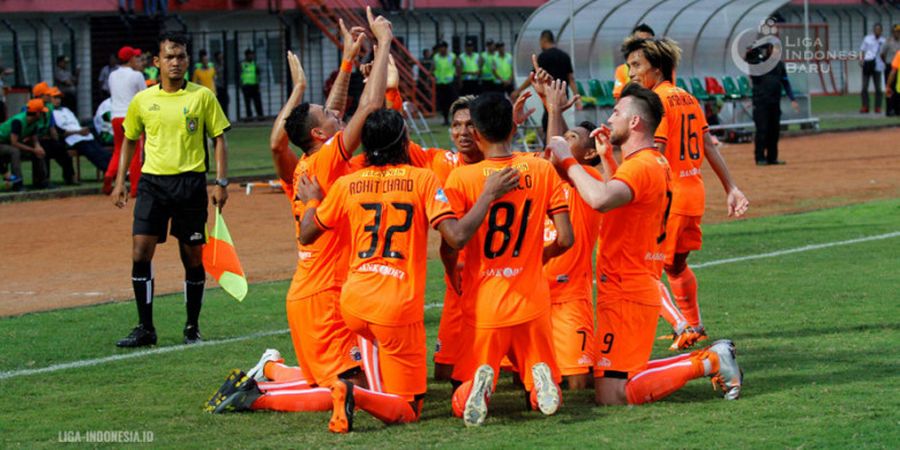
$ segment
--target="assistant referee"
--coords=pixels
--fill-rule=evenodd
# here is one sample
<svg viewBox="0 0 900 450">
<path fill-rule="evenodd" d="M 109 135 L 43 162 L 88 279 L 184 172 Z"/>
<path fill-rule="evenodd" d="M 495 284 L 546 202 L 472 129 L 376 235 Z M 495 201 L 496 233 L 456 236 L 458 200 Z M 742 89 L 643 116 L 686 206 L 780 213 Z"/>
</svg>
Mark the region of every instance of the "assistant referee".
<svg viewBox="0 0 900 450">
<path fill-rule="evenodd" d="M 185 269 L 184 294 L 188 318 L 184 330 L 184 344 L 201 342 L 198 323 L 205 287 L 205 273 L 202 261 L 202 247 L 205 242 L 205 226 L 208 215 L 206 179 L 209 163 L 207 136 L 214 140 L 217 177 L 212 193 L 212 203 L 222 209 L 227 199 L 227 153 L 224 133 L 231 127 L 214 95 L 208 88 L 186 81 L 184 75 L 189 65 L 186 36 L 175 33 L 166 33 L 160 36 L 153 64 L 159 67 L 161 83 L 137 94 L 130 103 L 124 122 L 125 138 L 120 156 L 120 163 L 112 196 L 117 207 L 124 208 L 128 197 L 124 185 L 125 173 L 141 135 L 145 134 L 144 157 L 134 210 L 132 281 L 140 322 L 128 336 L 116 343 L 120 347 L 135 347 L 155 345 L 158 339 L 152 320 L 153 282 L 151 263 L 157 243 L 165 242 L 171 218 L 171 235 L 178 239 L 181 259 Z"/>
</svg>

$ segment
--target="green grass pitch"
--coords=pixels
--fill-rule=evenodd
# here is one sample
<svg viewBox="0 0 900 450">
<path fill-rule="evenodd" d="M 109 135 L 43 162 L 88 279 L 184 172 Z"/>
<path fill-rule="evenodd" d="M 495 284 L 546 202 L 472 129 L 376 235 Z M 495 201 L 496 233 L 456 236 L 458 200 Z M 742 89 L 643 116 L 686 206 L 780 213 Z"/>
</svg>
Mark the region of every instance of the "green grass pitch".
<svg viewBox="0 0 900 450">
<path fill-rule="evenodd" d="M 70 362 L 133 353 L 114 348 L 115 340 L 125 335 L 136 320 L 132 301 L 0 319 L 0 399 L 0 448 L 57 446 L 63 433 L 109 430 L 153 431 L 153 446 L 172 448 L 317 447 L 415 448 L 424 447 L 520 448 L 525 447 L 731 448 L 848 447 L 896 448 L 900 442 L 900 307 L 898 303 L 900 237 L 889 238 L 698 268 L 702 313 L 713 338 L 733 338 L 746 376 L 742 399 L 733 403 L 721 400 L 706 379 L 696 380 L 662 402 L 638 407 L 594 407 L 591 392 L 566 393 L 563 408 L 552 418 L 523 410 L 524 397 L 502 378 L 485 426 L 471 430 L 450 415 L 449 386 L 431 381 L 421 423 L 387 428 L 364 412 L 357 413 L 356 432 L 340 437 L 327 432 L 328 413 L 246 413 L 211 416 L 201 410 L 204 403 L 231 367 L 250 368 L 266 347 L 279 348 L 293 364 L 294 360 L 284 315 L 285 282 L 253 285 L 244 303 L 235 303 L 218 290 L 209 291 L 201 325 L 209 344 L 85 367 L 15 376 L 9 374 Z M 814 212 L 718 224 L 705 227 L 705 249 L 690 258 L 696 264 L 900 231 L 900 199 Z M 184 313 L 181 295 L 158 297 L 155 312 L 161 349 L 179 345 Z M 431 264 L 426 304 L 440 303 L 442 290 L 439 264 Z M 440 308 L 430 308 L 426 314 L 430 348 L 437 331 Z M 266 332 L 270 335 L 217 344 L 212 341 Z M 665 343 L 657 343 L 654 356 L 666 356 Z"/>
</svg>

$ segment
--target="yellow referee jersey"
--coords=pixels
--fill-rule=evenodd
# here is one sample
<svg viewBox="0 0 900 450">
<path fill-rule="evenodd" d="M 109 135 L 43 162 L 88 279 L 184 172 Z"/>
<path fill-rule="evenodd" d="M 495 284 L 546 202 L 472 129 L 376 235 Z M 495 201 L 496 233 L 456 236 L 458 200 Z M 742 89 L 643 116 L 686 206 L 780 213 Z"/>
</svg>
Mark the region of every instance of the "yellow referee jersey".
<svg viewBox="0 0 900 450">
<path fill-rule="evenodd" d="M 161 84 L 141 91 L 131 101 L 123 123 L 126 138 L 137 141 L 142 133 L 145 135 L 143 173 L 158 175 L 174 175 L 187 172 L 206 172 L 208 157 L 206 146 L 206 136 L 214 139 L 229 129 L 230 124 L 214 95 L 210 90 L 200 85 L 186 81 L 184 87 L 173 93 L 164 92 Z"/>
</svg>

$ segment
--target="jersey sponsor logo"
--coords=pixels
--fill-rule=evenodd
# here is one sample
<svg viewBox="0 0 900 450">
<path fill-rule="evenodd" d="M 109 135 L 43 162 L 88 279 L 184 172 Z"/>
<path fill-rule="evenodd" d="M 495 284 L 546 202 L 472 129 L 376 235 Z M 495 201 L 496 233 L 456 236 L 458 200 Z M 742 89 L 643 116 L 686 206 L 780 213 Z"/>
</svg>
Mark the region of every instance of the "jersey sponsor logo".
<svg viewBox="0 0 900 450">
<path fill-rule="evenodd" d="M 435 200 L 444 203 L 449 203 L 449 201 L 442 188 L 439 188 L 435 196 Z"/>
<path fill-rule="evenodd" d="M 298 251 L 298 259 L 300 260 L 304 260 L 304 261 L 312 258 L 313 257 L 313 253 L 309 251 Z"/>
<path fill-rule="evenodd" d="M 406 278 L 406 273 L 400 269 L 381 264 L 367 263 L 360 266 L 357 270 L 359 272 L 363 272 L 376 273 L 385 276 L 390 276 L 402 280 Z"/>
<path fill-rule="evenodd" d="M 665 254 L 661 252 L 647 252 L 645 256 L 645 261 L 664 261 L 665 259 Z"/>
<path fill-rule="evenodd" d="M 482 272 L 482 276 L 494 278 L 511 278 L 519 275 L 524 269 L 520 267 L 515 268 L 507 267 L 505 268 L 493 268 Z"/>
<path fill-rule="evenodd" d="M 527 162 L 521 162 L 509 166 L 521 172 L 525 172 L 529 170 L 529 166 Z M 504 168 L 493 168 L 489 167 L 487 168 L 483 168 L 483 176 L 487 177 L 496 172 L 501 172 Z"/>
<path fill-rule="evenodd" d="M 362 357 L 361 352 L 358 346 L 353 346 L 350 350 L 349 354 L 352 360 L 357 362 L 362 361 Z"/>
<path fill-rule="evenodd" d="M 374 177 L 378 178 L 395 176 L 399 177 L 406 176 L 409 171 L 405 168 L 390 168 L 383 170 L 368 170 L 361 172 L 359 176 L 365 178 Z"/>
<path fill-rule="evenodd" d="M 697 176 L 701 174 L 701 172 L 700 168 L 693 168 L 689 170 L 683 170 L 679 172 L 679 177 L 684 178 Z"/>
<path fill-rule="evenodd" d="M 555 241 L 557 237 L 557 233 L 555 229 L 555 226 L 552 220 L 548 218 L 545 218 L 545 224 L 544 228 L 543 239 L 545 243 L 550 243 Z"/>
</svg>

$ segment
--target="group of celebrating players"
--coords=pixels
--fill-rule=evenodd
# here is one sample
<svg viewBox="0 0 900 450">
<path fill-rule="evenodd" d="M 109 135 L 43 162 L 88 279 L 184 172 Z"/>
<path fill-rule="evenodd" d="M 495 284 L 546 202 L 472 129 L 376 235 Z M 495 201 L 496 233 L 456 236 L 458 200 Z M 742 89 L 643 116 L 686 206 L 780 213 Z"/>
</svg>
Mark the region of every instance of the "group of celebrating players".
<svg viewBox="0 0 900 450">
<path fill-rule="evenodd" d="M 530 112 L 524 111 L 529 92 L 511 102 L 500 92 L 460 98 L 451 108 L 451 137 L 457 150 L 425 149 L 410 140 L 397 104 L 396 73 L 389 55 L 392 37 L 390 21 L 366 11 L 376 46 L 358 111 L 344 124 L 342 118 L 350 72 L 368 31 L 362 28 L 343 29 L 343 64 L 325 106 L 301 101 L 307 82 L 297 56 L 287 53 L 295 88 L 272 126 L 271 148 L 276 171 L 291 202 L 298 242 L 298 265 L 287 295 L 287 317 L 299 367 L 286 366 L 279 352 L 270 348 L 247 374 L 235 368 L 208 402 L 207 410 L 216 413 L 241 410 L 332 411 L 329 431 L 351 432 L 355 409 L 363 409 L 387 424 L 417 422 L 428 383 L 424 303 L 428 227 L 439 231 L 446 289 L 434 363 L 434 378 L 453 383 L 452 410 L 469 427 L 483 424 L 501 367 L 514 371 L 520 379 L 532 409 L 553 415 L 562 403 L 561 385 L 573 390 L 593 387 L 598 405 L 637 404 L 660 400 L 695 378 L 710 377 L 729 400 L 740 396 L 742 376 L 731 340 L 718 340 L 708 347 L 660 360 L 650 360 L 659 315 L 673 324 L 673 349 L 685 349 L 706 338 L 697 307 L 695 277 L 686 263 L 688 252 L 700 249 L 704 191 L 699 168 L 705 156 L 726 189 L 729 215 L 741 216 L 750 204 L 734 183 L 711 137 L 698 101 L 673 83 L 681 51 L 671 40 L 631 37 L 623 46 L 631 80 L 622 91 L 606 127 L 584 122 L 568 129 L 562 112 L 573 104 L 564 81 L 554 80 L 535 64 L 531 82 L 549 114 L 547 151 L 540 153 L 514 153 L 511 140 Z M 597 297 L 595 313 L 593 298 L 595 248 Z M 660 279 L 666 271 L 675 300 Z M 303 150 L 300 158 L 289 148 L 289 142 Z M 620 164 L 612 153 L 621 150 Z"/>
</svg>

